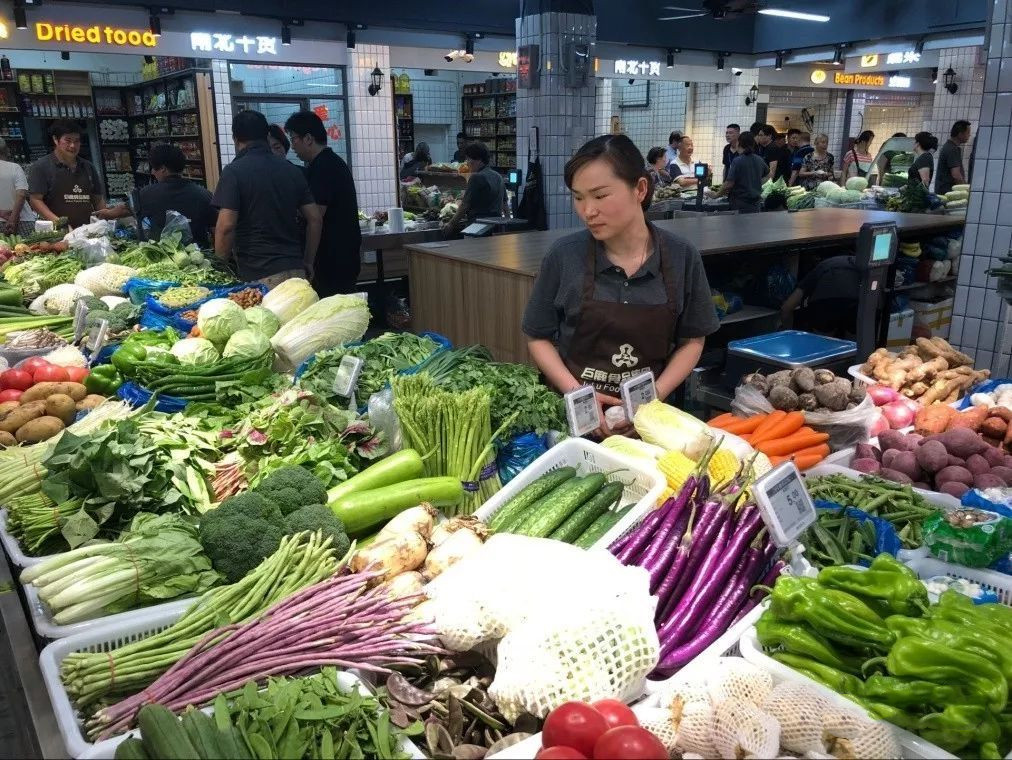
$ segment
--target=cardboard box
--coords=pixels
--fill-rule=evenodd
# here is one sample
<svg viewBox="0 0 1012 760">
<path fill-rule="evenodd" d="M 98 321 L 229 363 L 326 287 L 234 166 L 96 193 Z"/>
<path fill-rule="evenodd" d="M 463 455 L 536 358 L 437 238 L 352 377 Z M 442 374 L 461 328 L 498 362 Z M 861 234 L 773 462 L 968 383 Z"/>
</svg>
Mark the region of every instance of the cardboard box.
<svg viewBox="0 0 1012 760">
<path fill-rule="evenodd" d="M 891 348 L 909 345 L 912 341 L 912 333 L 914 325 L 914 314 L 913 310 L 908 308 L 899 312 L 890 314 L 887 338 L 887 346 Z"/>
<path fill-rule="evenodd" d="M 952 297 L 933 302 L 910 301 L 909 305 L 914 313 L 914 326 L 913 337 L 941 337 L 947 339 L 952 318 L 954 300 Z"/>
</svg>

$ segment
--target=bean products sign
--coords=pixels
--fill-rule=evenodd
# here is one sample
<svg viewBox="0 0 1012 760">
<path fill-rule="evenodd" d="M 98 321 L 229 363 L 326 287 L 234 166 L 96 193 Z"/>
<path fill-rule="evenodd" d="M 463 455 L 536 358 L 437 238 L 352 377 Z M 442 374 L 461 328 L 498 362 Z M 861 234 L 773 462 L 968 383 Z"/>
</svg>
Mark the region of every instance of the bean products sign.
<svg viewBox="0 0 1012 760">
<path fill-rule="evenodd" d="M 45 22 L 37 22 L 34 28 L 37 41 L 60 43 L 65 42 L 132 47 L 142 47 L 153 48 L 157 46 L 158 38 L 148 30 L 134 29 L 126 29 L 102 25 L 56 24 Z"/>
</svg>

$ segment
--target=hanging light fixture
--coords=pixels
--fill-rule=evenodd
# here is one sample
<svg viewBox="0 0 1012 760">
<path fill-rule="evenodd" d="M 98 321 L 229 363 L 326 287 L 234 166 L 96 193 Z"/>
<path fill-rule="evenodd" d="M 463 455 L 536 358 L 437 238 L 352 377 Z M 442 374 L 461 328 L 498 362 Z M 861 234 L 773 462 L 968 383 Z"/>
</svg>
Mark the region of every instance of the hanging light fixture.
<svg viewBox="0 0 1012 760">
<path fill-rule="evenodd" d="M 939 72 L 938 67 L 934 67 L 931 71 L 932 80 L 932 84 L 937 84 L 938 78 L 938 74 Z"/>
<path fill-rule="evenodd" d="M 838 66 L 843 64 L 844 60 L 843 53 L 843 45 L 836 47 L 832 61 L 832 65 Z"/>
<path fill-rule="evenodd" d="M 367 90 L 371 97 L 378 94 L 382 87 L 383 77 L 383 73 L 379 68 L 377 63 L 370 75 L 371 83 Z"/>
<path fill-rule="evenodd" d="M 959 86 L 956 82 L 956 72 L 950 67 L 943 73 L 944 81 L 944 87 L 950 94 L 954 94 L 958 91 Z"/>
<path fill-rule="evenodd" d="M 346 45 L 348 50 L 354 50 L 356 45 L 356 35 L 353 30 L 349 29 L 347 33 L 346 40 Z"/>
<path fill-rule="evenodd" d="M 149 29 L 152 35 L 157 38 L 161 36 L 161 27 L 160 18 L 157 13 L 152 13 L 149 17 Z"/>
<path fill-rule="evenodd" d="M 27 16 L 23 0 L 16 0 L 14 7 L 15 28 L 19 30 L 24 30 L 28 29 Z"/>
<path fill-rule="evenodd" d="M 780 72 L 783 68 L 784 62 L 784 55 L 783 51 L 779 51 L 776 55 L 775 62 L 775 70 Z"/>
<path fill-rule="evenodd" d="M 716 66 L 717 70 L 724 70 L 725 66 L 725 57 L 724 53 L 718 53 L 717 58 L 717 64 Z"/>
<path fill-rule="evenodd" d="M 283 23 L 282 28 L 281 37 L 281 41 L 283 46 L 291 46 L 291 29 L 288 23 Z"/>
</svg>

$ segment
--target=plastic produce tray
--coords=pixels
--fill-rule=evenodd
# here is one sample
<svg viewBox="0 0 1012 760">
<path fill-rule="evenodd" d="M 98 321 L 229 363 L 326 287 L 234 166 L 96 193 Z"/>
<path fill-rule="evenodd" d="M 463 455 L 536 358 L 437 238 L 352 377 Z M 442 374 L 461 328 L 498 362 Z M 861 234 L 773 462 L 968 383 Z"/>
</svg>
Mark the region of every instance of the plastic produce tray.
<svg viewBox="0 0 1012 760">
<path fill-rule="evenodd" d="M 140 640 L 168 628 L 184 613 L 178 609 L 166 609 L 169 604 L 141 611 L 130 621 L 111 623 L 106 622 L 91 629 L 58 640 L 45 647 L 40 654 L 40 664 L 43 680 L 50 697 L 60 733 L 70 757 L 86 760 L 112 760 L 117 746 L 127 737 L 138 735 L 135 730 L 98 742 L 88 742 L 81 729 L 78 713 L 72 705 L 60 679 L 60 666 L 65 657 L 72 652 L 108 652 L 128 643 Z M 364 694 L 370 693 L 364 682 L 352 673 L 338 671 L 338 682 L 340 686 L 359 689 Z M 404 739 L 402 749 L 414 760 L 425 760 L 425 755 L 410 740 Z"/>
<path fill-rule="evenodd" d="M 11 561 L 19 568 L 29 567 L 38 563 L 52 555 L 45 555 L 38 557 L 30 557 L 23 552 L 18 541 L 7 529 L 7 513 L 6 509 L 0 509 L 0 543 L 3 547 Z"/>
<path fill-rule="evenodd" d="M 579 476 L 610 472 L 609 480 L 622 482 L 624 487 L 619 509 L 632 505 L 632 509 L 595 544 L 593 548 L 606 547 L 640 519 L 649 510 L 654 507 L 665 489 L 666 481 L 658 469 L 649 467 L 649 463 L 624 456 L 593 442 L 577 438 L 571 438 L 548 450 L 527 467 L 476 511 L 475 516 L 485 523 L 507 502 L 529 484 L 543 475 L 566 466 L 575 467 Z"/>
<path fill-rule="evenodd" d="M 932 557 L 918 557 L 910 559 L 901 558 L 922 580 L 937 576 L 947 576 L 959 579 L 964 579 L 977 584 L 995 593 L 1002 604 L 1012 605 L 1012 576 L 984 568 L 973 568 L 945 562 Z"/>
</svg>

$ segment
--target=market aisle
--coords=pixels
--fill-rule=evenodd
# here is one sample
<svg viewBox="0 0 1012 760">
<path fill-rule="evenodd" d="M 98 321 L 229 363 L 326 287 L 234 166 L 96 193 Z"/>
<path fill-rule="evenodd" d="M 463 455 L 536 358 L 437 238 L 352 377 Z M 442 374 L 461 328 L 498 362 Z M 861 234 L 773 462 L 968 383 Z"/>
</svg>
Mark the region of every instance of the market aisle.
<svg viewBox="0 0 1012 760">
<path fill-rule="evenodd" d="M 4 623 L 4 618 L 0 615 L 0 759 L 13 758 L 37 758 L 41 756 L 32 728 L 31 720 L 11 646 L 12 633 L 8 631 Z M 15 605 L 20 606 L 15 590 L 9 588 L 0 592 L 0 604 L 5 604 L 9 601 Z"/>
</svg>

